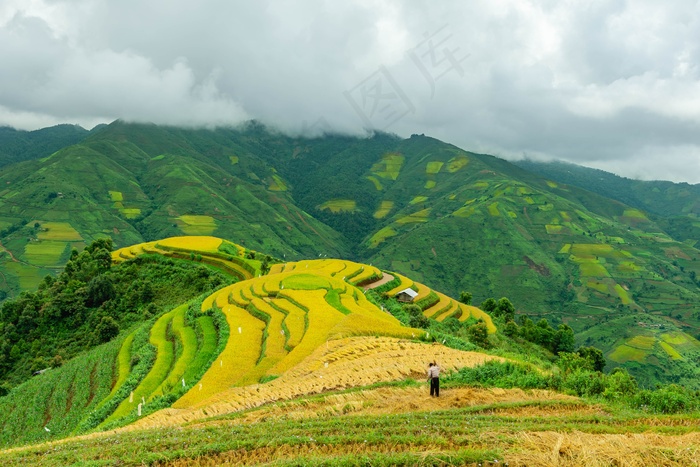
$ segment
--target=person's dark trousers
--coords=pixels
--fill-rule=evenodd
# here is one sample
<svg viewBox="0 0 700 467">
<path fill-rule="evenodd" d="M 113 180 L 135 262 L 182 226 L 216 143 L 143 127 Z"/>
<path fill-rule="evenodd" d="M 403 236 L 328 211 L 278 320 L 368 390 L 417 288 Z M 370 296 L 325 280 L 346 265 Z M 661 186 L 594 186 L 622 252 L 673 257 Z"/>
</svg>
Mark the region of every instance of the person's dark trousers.
<svg viewBox="0 0 700 467">
<path fill-rule="evenodd" d="M 437 377 L 432 377 L 430 383 L 430 395 L 432 396 L 439 397 L 439 378 Z"/>
</svg>

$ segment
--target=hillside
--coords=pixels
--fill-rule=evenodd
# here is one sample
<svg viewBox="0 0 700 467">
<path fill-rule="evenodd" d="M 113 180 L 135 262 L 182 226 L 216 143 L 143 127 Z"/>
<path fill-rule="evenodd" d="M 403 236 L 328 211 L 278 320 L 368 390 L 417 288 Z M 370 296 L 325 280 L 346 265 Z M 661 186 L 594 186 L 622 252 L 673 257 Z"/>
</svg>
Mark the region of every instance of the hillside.
<svg viewBox="0 0 700 467">
<path fill-rule="evenodd" d="M 645 384 L 697 381 L 700 326 L 698 275 L 700 271 L 700 253 L 690 237 L 677 234 L 684 224 L 664 218 L 645 208 L 546 178 L 489 155 L 471 153 L 429 137 L 415 135 L 405 140 L 385 133 L 361 139 L 334 135 L 314 139 L 290 138 L 254 122 L 236 129 L 198 130 L 130 124 L 117 121 L 45 159 L 0 168 L 0 197 L 1 291 L 11 297 L 37 286 L 46 274 L 59 272 L 73 249 L 109 234 L 117 247 L 183 234 L 218 235 L 285 261 L 324 257 L 342 257 L 399 273 L 452 296 L 469 290 L 477 303 L 505 296 L 517 304 L 517 313 L 536 321 L 545 316 L 555 327 L 563 323 L 574 329 L 578 343 L 603 348 L 611 366 L 625 366 Z M 693 209 L 697 194 L 673 188 L 665 194 L 683 209 Z"/>
<path fill-rule="evenodd" d="M 84 310 L 88 329 L 97 327 L 90 318 L 110 313 L 120 326 L 106 339 L 92 340 L 92 349 L 25 381 L 0 400 L 2 443 L 6 445 L 46 439 L 48 431 L 55 437 L 124 425 L 139 419 L 139 426 L 175 420 L 174 414 L 157 411 L 170 406 L 184 422 L 202 416 L 201 407 L 206 406 L 208 414 L 225 413 L 275 400 L 421 374 L 425 359 L 439 357 L 445 369 L 480 363 L 492 357 L 428 345 L 429 335 L 425 330 L 402 326 L 399 320 L 368 299 L 358 285 L 379 282 L 385 274 L 377 268 L 348 261 L 325 259 L 273 265 L 268 274 L 260 277 L 262 263 L 242 247 L 215 237 L 177 237 L 126 247 L 111 254 L 115 267 L 96 271 L 89 284 L 111 280 L 113 297 L 99 311 Z M 194 274 L 220 288 L 191 300 L 194 284 L 182 289 L 193 277 L 176 276 L 171 269 L 159 285 L 171 286 L 180 282 L 178 297 L 189 301 L 173 304 L 161 312 L 126 321 L 129 314 L 116 305 L 124 300 L 132 300 L 137 280 L 128 291 L 119 287 L 119 277 L 134 268 L 149 274 L 159 274 L 148 265 L 160 263 L 167 264 L 195 264 Z M 475 307 L 460 304 L 407 278 L 397 277 L 383 285 L 389 297 L 409 286 L 418 290 L 419 312 L 440 322 L 451 316 L 457 325 L 483 322 L 485 332 L 496 333 L 491 317 Z M 21 317 L 28 315 L 29 304 L 19 301 L 3 305 L 3 343 L 17 347 L 49 334 L 54 341 L 60 341 L 60 334 L 42 329 L 40 321 L 25 339 L 13 330 L 22 323 Z M 71 262 L 53 287 L 52 293 L 65 296 L 81 271 L 90 270 L 104 250 L 102 240 L 91 244 L 80 258 Z M 21 374 L 22 356 L 3 352 L 3 360 L 10 371 L 1 376 Z M 230 275 L 228 287 L 212 281 L 200 264 L 206 264 Z M 70 330 L 74 316 L 53 316 L 54 327 L 65 322 Z M 161 304 L 164 290 L 153 287 L 152 299 Z M 35 360 L 43 350 L 32 347 L 22 351 Z M 369 359 L 382 363 L 356 375 Z M 73 325 L 72 339 L 87 333 Z M 35 400 L 30 412 L 23 408 L 26 400 Z M 40 301 L 41 295 L 26 300 Z M 41 308 L 52 308 L 51 301 Z M 58 352 L 66 351 L 58 344 Z"/>
<path fill-rule="evenodd" d="M 65 124 L 33 131 L 26 131 L 18 130 L 8 127 L 0 127 L 0 167 L 14 163 L 46 157 L 63 148 L 78 143 L 88 135 L 89 131 L 79 126 Z"/>
<path fill-rule="evenodd" d="M 700 184 L 692 185 L 685 183 L 675 183 L 667 181 L 641 181 L 618 176 L 604 171 L 556 161 L 544 163 L 527 160 L 514 162 L 520 167 L 559 182 L 583 188 L 645 211 L 654 217 L 669 235 L 679 241 L 686 242 L 694 246 L 700 239 L 700 224 L 697 219 L 700 214 Z"/>
<path fill-rule="evenodd" d="M 653 391 L 639 389 L 633 377 L 622 370 L 607 376 L 594 369 L 585 348 L 575 352 L 563 326 L 554 334 L 560 345 L 556 366 L 549 361 L 556 356 L 528 342 L 527 333 L 549 329 L 543 325 L 518 327 L 500 300 L 492 316 L 397 273 L 390 273 L 370 265 L 337 258 L 284 262 L 213 236 L 169 237 L 112 251 L 110 267 L 95 271 L 91 265 L 102 264 L 105 241 L 94 242 L 69 263 L 58 282 L 68 274 L 95 273 L 91 283 L 136 269 L 142 277 L 157 273 L 150 265 L 163 264 L 195 272 L 194 276 L 179 279 L 181 286 L 196 277 L 212 279 L 226 273 L 226 282 L 205 293 L 137 320 L 113 338 L 0 394 L 0 444 L 6 449 L 0 452 L 3 465 L 71 465 L 84 463 L 131 465 L 217 465 L 236 463 L 263 465 L 552 465 L 597 465 L 602 458 L 618 464 L 691 465 L 700 452 L 700 440 L 695 429 L 700 402 L 697 394 L 672 385 Z M 429 398 L 424 382 L 427 361 L 439 362 L 443 387 L 439 398 Z M 393 297 L 408 287 L 418 292 L 411 305 L 402 305 Z M 65 291 L 55 284 L 55 295 Z"/>
</svg>

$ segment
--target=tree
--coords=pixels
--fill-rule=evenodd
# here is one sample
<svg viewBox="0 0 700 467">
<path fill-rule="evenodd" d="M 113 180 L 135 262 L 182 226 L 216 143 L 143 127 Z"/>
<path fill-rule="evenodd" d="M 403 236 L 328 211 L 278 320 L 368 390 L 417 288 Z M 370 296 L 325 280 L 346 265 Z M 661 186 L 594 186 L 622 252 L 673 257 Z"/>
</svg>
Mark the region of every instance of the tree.
<svg viewBox="0 0 700 467">
<path fill-rule="evenodd" d="M 556 332 L 555 337 L 555 346 L 554 353 L 558 354 L 561 352 L 573 352 L 575 342 L 574 337 L 574 333 L 572 328 L 565 324 L 560 324 Z"/>
<path fill-rule="evenodd" d="M 491 314 L 493 313 L 497 306 L 497 304 L 496 300 L 492 298 L 488 298 L 481 303 L 480 308 L 484 311 Z"/>
<path fill-rule="evenodd" d="M 107 342 L 119 334 L 119 328 L 118 324 L 112 317 L 108 316 L 103 316 L 96 327 L 93 335 L 96 343 L 102 343 Z"/>
<path fill-rule="evenodd" d="M 473 298 L 473 294 L 469 292 L 463 291 L 460 294 L 460 296 L 459 301 L 467 305 L 471 305 L 472 300 Z"/>
<path fill-rule="evenodd" d="M 98 275 L 89 282 L 87 288 L 87 296 L 86 305 L 93 307 L 97 307 L 109 300 L 115 297 L 115 289 L 111 280 L 104 275 Z"/>
<path fill-rule="evenodd" d="M 606 364 L 606 361 L 603 352 L 599 349 L 591 346 L 589 347 L 581 347 L 577 350 L 577 354 L 591 363 L 593 370 L 597 371 L 602 372 Z"/>
<path fill-rule="evenodd" d="M 518 325 L 514 322 L 516 321 L 508 321 L 505 326 L 503 332 L 505 336 L 512 338 L 518 335 L 519 334 L 519 330 Z"/>
<path fill-rule="evenodd" d="M 409 326 L 419 328 L 426 329 L 429 325 L 429 320 L 422 312 L 421 308 L 417 305 L 413 304 L 409 304 L 404 307 L 405 310 L 409 316 Z"/>
<path fill-rule="evenodd" d="M 498 301 L 494 315 L 497 317 L 502 316 L 506 322 L 515 319 L 515 309 L 513 305 L 508 298 L 503 297 Z"/>
</svg>

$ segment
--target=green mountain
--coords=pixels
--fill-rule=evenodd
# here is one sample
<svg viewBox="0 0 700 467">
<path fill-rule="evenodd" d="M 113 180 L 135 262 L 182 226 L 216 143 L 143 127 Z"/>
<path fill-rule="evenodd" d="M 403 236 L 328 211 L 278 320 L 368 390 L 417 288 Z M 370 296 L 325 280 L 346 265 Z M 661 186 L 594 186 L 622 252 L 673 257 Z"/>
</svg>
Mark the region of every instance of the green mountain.
<svg viewBox="0 0 700 467">
<path fill-rule="evenodd" d="M 87 136 L 90 132 L 77 125 L 62 124 L 47 128 L 31 131 L 23 131 L 8 127 L 0 127 L 0 167 L 13 163 L 45 157 L 60 149 L 77 143 Z"/>
<path fill-rule="evenodd" d="M 665 181 L 641 181 L 619 176 L 597 169 L 588 168 L 565 162 L 555 161 L 545 163 L 528 160 L 522 160 L 514 163 L 520 167 L 556 181 L 586 189 L 645 211 L 659 223 L 669 235 L 678 240 L 694 245 L 700 240 L 700 184 L 676 183 Z"/>
<path fill-rule="evenodd" d="M 362 139 L 335 135 L 315 139 L 293 138 L 274 132 L 255 122 L 234 129 L 200 130 L 115 122 L 44 159 L 9 165 L 0 170 L 0 241 L 2 245 L 0 289 L 10 296 L 36 287 L 47 273 L 59 271 L 73 248 L 109 235 L 117 247 L 179 234 L 216 235 L 285 260 L 319 257 L 344 257 L 395 271 L 456 297 L 463 290 L 473 293 L 475 302 L 507 296 L 518 306 L 517 314 L 571 325 L 579 343 L 603 348 L 611 366 L 630 367 L 644 385 L 660 381 L 692 382 L 699 376 L 700 324 L 698 277 L 700 273 L 700 251 L 694 247 L 692 228 L 679 235 L 682 220 L 692 226 L 699 198 L 693 187 L 674 184 L 659 189 L 674 208 L 675 217 L 663 217 L 651 208 L 662 205 L 636 188 L 630 193 L 648 204 L 615 198 L 603 190 L 587 190 L 546 177 L 491 156 L 472 153 L 429 137 L 415 135 L 405 140 L 385 133 Z"/>
</svg>

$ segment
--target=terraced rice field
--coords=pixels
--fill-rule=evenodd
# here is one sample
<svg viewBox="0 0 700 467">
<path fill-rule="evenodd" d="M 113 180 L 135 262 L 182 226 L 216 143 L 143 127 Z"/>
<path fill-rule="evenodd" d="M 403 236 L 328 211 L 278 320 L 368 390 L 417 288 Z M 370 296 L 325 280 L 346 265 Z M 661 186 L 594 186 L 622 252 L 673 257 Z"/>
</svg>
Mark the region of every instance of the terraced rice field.
<svg viewBox="0 0 700 467">
<path fill-rule="evenodd" d="M 397 235 L 397 231 L 389 226 L 383 228 L 378 231 L 370 238 L 369 243 L 370 248 L 375 248 L 385 240 L 393 236 Z"/>
<path fill-rule="evenodd" d="M 77 241 L 82 241 L 83 239 L 79 233 L 67 222 L 39 222 L 41 226 L 41 229 L 36 237 L 40 240 L 46 240 L 70 242 Z"/>
<path fill-rule="evenodd" d="M 173 406 L 177 408 L 190 407 L 232 386 L 247 386 L 266 378 L 279 376 L 299 363 L 323 344 L 346 335 L 379 334 L 413 338 L 425 332 L 404 327 L 394 318 L 378 309 L 366 300 L 361 292 L 336 275 L 332 276 L 329 272 L 338 269 L 338 260 L 315 260 L 300 263 L 288 273 L 284 271 L 238 283 L 221 290 L 203 302 L 202 308 L 216 304 L 225 314 L 230 330 L 228 343 L 217 361 L 203 376 L 198 386 L 194 387 Z"/>
<path fill-rule="evenodd" d="M 328 210 L 333 213 L 340 213 L 347 212 L 351 213 L 357 211 L 357 204 L 355 200 L 343 199 L 335 199 L 333 200 L 329 200 L 318 206 L 318 210 Z"/>
<path fill-rule="evenodd" d="M 288 187 L 282 178 L 278 174 L 273 174 L 271 178 L 270 182 L 268 186 L 268 190 L 278 192 L 283 191 L 287 191 Z"/>
<path fill-rule="evenodd" d="M 403 155 L 396 153 L 389 153 L 384 155 L 380 161 L 374 164 L 370 170 L 375 175 L 381 178 L 391 180 L 396 180 L 398 177 L 403 166 L 405 159 Z"/>
<path fill-rule="evenodd" d="M 374 214 L 374 219 L 384 219 L 394 207 L 394 201 L 382 201 L 377 209 Z"/>
<path fill-rule="evenodd" d="M 447 171 L 450 173 L 454 173 L 458 171 L 467 166 L 469 162 L 469 158 L 465 155 L 457 155 L 449 160 L 447 163 Z"/>
<path fill-rule="evenodd" d="M 281 376 L 267 383 L 229 389 L 189 407 L 179 409 L 167 409 L 142 419 L 126 429 L 139 429 L 149 427 L 158 427 L 189 422 L 211 416 L 226 414 L 263 405 L 272 401 L 287 400 L 307 394 L 312 394 L 410 377 L 418 377 L 422 379 L 425 373 L 426 362 L 436 360 L 447 371 L 456 368 L 476 365 L 491 359 L 503 359 L 474 352 L 468 352 L 389 337 L 347 337 L 331 340 L 308 353 L 298 364 L 284 372 Z"/>
<path fill-rule="evenodd" d="M 217 226 L 215 219 L 213 217 L 204 215 L 182 215 L 182 216 L 175 218 L 176 223 L 181 230 L 186 234 L 195 236 L 202 235 L 210 235 L 216 230 Z"/>
<path fill-rule="evenodd" d="M 426 174 L 431 175 L 433 175 L 439 173 L 444 164 L 444 162 L 440 161 L 431 161 L 426 164 Z"/>
<path fill-rule="evenodd" d="M 107 429 L 137 421 L 126 428 L 178 423 L 257 406 L 277 400 L 378 382 L 398 380 L 425 374 L 425 361 L 437 360 L 445 370 L 481 363 L 493 357 L 478 353 L 460 351 L 417 341 L 428 337 L 425 331 L 402 326 L 399 321 L 370 302 L 357 286 L 378 281 L 384 274 L 375 267 L 343 260 L 323 259 L 277 265 L 269 275 L 240 281 L 221 289 L 201 301 L 201 305 L 183 304 L 159 316 L 150 327 L 142 327 L 115 343 L 95 370 L 106 374 L 100 390 L 81 404 L 92 411 L 63 417 L 72 420 L 63 430 Z M 133 246 L 113 252 L 113 260 L 119 262 L 148 252 L 198 261 L 207 259 L 224 261 L 223 240 L 212 237 L 175 237 Z M 398 274 L 396 291 L 413 286 L 418 292 L 417 300 L 432 315 L 450 308 L 458 312 L 461 320 L 477 316 L 480 310 L 462 304 Z M 63 392 L 55 394 L 57 407 L 69 405 L 70 382 L 52 383 Z M 37 424 L 35 430 L 39 439 L 43 428 Z M 62 417 L 58 409 L 50 417 Z M 85 387 L 98 387 L 94 381 Z"/>
<path fill-rule="evenodd" d="M 403 217 L 396 220 L 396 223 L 400 225 L 412 223 L 420 223 L 427 222 L 432 208 L 427 208 Z"/>
<path fill-rule="evenodd" d="M 24 257 L 27 262 L 41 266 L 55 266 L 59 264 L 61 257 L 66 250 L 68 245 L 68 242 L 56 241 L 41 241 L 36 243 L 28 243 L 25 247 Z"/>
<path fill-rule="evenodd" d="M 210 236 L 187 236 L 183 237 L 173 237 L 157 241 L 144 243 L 120 249 L 112 252 L 112 262 L 118 262 L 130 259 L 142 254 L 157 254 L 185 259 L 195 259 L 213 266 L 241 279 L 248 279 L 260 273 L 260 261 L 244 258 L 245 249 L 238 245 Z M 237 256 L 226 252 L 222 250 L 237 252 Z"/>
</svg>

